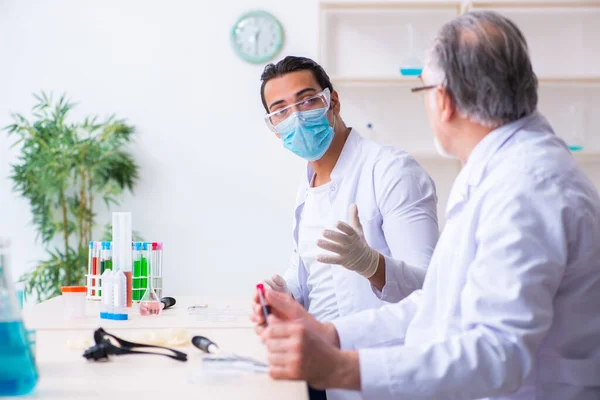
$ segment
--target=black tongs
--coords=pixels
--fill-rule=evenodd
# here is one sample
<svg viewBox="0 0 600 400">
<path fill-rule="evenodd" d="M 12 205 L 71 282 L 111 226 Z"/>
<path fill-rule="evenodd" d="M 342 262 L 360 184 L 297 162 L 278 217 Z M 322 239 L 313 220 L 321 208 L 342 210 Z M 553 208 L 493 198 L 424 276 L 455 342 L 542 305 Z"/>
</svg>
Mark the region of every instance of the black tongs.
<svg viewBox="0 0 600 400">
<path fill-rule="evenodd" d="M 98 328 L 94 333 L 94 339 L 96 344 L 84 351 L 83 357 L 89 360 L 99 361 L 100 360 L 108 360 L 109 355 L 144 354 L 165 356 L 180 361 L 187 361 L 187 354 L 167 347 L 152 345 L 130 342 L 120 338 L 103 330 L 103 328 Z M 135 348 L 151 348 L 165 350 L 172 353 L 168 354 L 157 352 L 132 350 Z M 109 338 L 114 339 L 120 346 L 114 345 Z"/>
</svg>

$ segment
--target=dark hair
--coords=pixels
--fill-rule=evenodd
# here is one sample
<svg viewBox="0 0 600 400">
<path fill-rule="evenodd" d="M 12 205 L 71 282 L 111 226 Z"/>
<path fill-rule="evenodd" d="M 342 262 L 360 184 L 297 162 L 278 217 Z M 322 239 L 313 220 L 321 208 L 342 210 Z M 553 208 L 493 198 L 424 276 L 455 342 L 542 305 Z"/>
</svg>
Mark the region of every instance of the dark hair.
<svg viewBox="0 0 600 400">
<path fill-rule="evenodd" d="M 274 64 L 271 63 L 265 66 L 264 70 L 261 76 L 261 99 L 264 107 L 267 112 L 269 111 L 264 96 L 264 90 L 266 83 L 270 80 L 284 75 L 289 73 L 306 70 L 311 71 L 317 82 L 323 90 L 327 88 L 333 93 L 333 87 L 329 77 L 325 71 L 321 66 L 311 59 L 303 57 L 292 56 L 288 56 Z"/>
<path fill-rule="evenodd" d="M 465 14 L 447 23 L 441 28 L 433 49 L 433 58 L 443 73 L 445 79 L 445 83 L 459 110 L 476 122 L 494 126 L 513 121 L 528 115 L 536 110 L 538 98 L 537 89 L 537 79 L 533 71 L 526 41 L 522 33 L 514 23 L 500 14 L 490 11 L 478 11 Z"/>
</svg>

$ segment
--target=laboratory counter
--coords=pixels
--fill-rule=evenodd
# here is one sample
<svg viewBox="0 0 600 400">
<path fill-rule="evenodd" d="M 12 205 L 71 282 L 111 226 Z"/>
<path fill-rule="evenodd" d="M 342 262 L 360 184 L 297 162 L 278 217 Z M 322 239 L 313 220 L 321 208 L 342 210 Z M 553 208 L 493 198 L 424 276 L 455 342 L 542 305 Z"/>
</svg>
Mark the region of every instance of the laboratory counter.
<svg viewBox="0 0 600 400">
<path fill-rule="evenodd" d="M 102 321 L 97 315 L 98 302 L 88 301 L 85 318 L 74 320 L 63 319 L 60 296 L 35 306 L 24 313 L 26 328 L 35 330 L 35 354 L 39 375 L 37 387 L 26 398 L 53 399 L 217 399 L 221 400 L 232 399 L 308 399 L 306 383 L 297 381 L 273 381 L 266 373 L 233 366 L 227 362 L 203 361 L 204 354 L 189 341 L 192 336 L 203 335 L 218 344 L 221 350 L 265 362 L 267 354 L 248 319 L 249 303 L 246 298 L 222 298 L 178 297 L 176 308 L 164 311 L 160 316 L 140 317 L 135 308 L 131 309 L 129 321 Z M 187 353 L 188 361 L 184 362 L 157 355 L 134 355 L 110 356 L 109 361 L 88 361 L 82 356 L 85 349 L 93 343 L 93 332 L 99 327 L 126 340 L 163 345 Z M 195 305 L 204 310 L 199 313 L 187 309 Z"/>
</svg>

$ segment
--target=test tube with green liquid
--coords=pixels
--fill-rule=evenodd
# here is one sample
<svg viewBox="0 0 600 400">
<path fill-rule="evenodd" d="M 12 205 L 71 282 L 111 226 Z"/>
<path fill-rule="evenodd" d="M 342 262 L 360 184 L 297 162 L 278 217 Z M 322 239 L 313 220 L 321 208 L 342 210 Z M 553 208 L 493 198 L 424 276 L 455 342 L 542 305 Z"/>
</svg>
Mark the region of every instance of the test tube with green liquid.
<svg viewBox="0 0 600 400">
<path fill-rule="evenodd" d="M 141 296 L 143 295 L 143 291 L 140 290 L 141 268 L 142 252 L 142 242 L 134 242 L 132 246 L 133 254 L 133 269 L 132 288 L 133 294 L 132 292 L 133 301 L 137 301 L 141 300 Z"/>
<path fill-rule="evenodd" d="M 109 241 L 103 241 L 101 247 L 102 245 L 101 262 L 100 260 L 101 266 L 101 273 L 105 273 L 103 272 L 108 269 L 112 271 L 112 249 L 111 242 Z"/>
<path fill-rule="evenodd" d="M 112 242 L 108 241 L 101 242 L 100 265 L 100 269 L 99 274 L 102 275 L 104 271 L 108 269 L 112 270 L 112 256 L 111 243 Z M 99 290 L 97 295 L 101 296 L 101 290 Z"/>
<path fill-rule="evenodd" d="M 149 259 L 151 255 L 152 251 L 152 242 L 144 242 L 143 247 L 141 265 L 141 272 L 140 287 L 142 295 L 147 289 L 148 285 L 149 267 L 148 269 L 149 263 Z"/>
</svg>

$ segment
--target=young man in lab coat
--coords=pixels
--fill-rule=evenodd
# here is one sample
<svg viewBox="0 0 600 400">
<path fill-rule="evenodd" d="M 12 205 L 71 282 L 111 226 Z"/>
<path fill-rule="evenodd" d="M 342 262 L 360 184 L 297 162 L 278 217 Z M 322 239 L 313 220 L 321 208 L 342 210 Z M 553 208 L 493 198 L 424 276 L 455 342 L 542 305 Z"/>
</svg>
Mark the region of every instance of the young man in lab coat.
<svg viewBox="0 0 600 400">
<path fill-rule="evenodd" d="M 273 289 L 290 294 L 320 321 L 327 321 L 362 310 L 382 306 L 388 293 L 393 293 L 398 299 L 421 287 L 427 267 L 438 237 L 435 187 L 429 176 L 412 157 L 400 149 L 384 146 L 363 138 L 355 129 L 346 126 L 340 114 L 341 101 L 323 68 L 308 58 L 288 56 L 276 64 L 267 65 L 262 75 L 261 98 L 266 112 L 265 121 L 287 150 L 307 161 L 307 168 L 297 194 L 294 225 L 294 250 L 290 266 L 283 278 L 277 275 L 266 281 Z M 323 251 L 316 245 L 324 230 L 332 228 L 331 236 L 342 235 L 353 243 L 353 253 L 341 256 L 317 256 Z M 400 266 L 401 271 L 388 271 L 386 257 L 408 259 L 411 267 Z M 334 229 L 339 220 L 348 220 L 349 224 L 341 223 Z M 348 236 L 342 233 L 350 230 L 356 234 Z M 363 224 L 358 224 L 358 213 Z"/>
<path fill-rule="evenodd" d="M 287 57 L 274 65 L 267 65 L 262 75 L 261 97 L 266 112 L 265 121 L 287 150 L 307 161 L 307 168 L 298 191 L 294 219 L 294 250 L 290 266 L 283 278 L 277 275 L 266 281 L 273 289 L 289 294 L 320 321 L 328 321 L 363 310 L 382 306 L 390 298 L 398 300 L 420 288 L 439 234 L 436 209 L 437 201 L 434 184 L 428 175 L 412 157 L 400 149 L 381 145 L 361 137 L 355 129 L 346 126 L 340 114 L 341 101 L 323 68 L 312 60 L 301 57 Z M 340 253 L 318 256 L 322 251 L 317 244 L 326 229 L 331 229 L 326 237 L 334 239 L 340 237 L 343 243 L 332 248 Z M 390 264 L 391 257 L 409 260 L 406 265 Z M 336 393 L 329 393 L 330 400 L 335 397 Z M 335 223 L 345 219 L 348 223 Z"/>
<path fill-rule="evenodd" d="M 319 323 L 287 297 L 269 290 L 266 297 L 273 311 L 268 327 L 256 327 L 269 351 L 270 375 L 279 379 L 304 379 L 316 387 L 361 390 L 363 398 L 382 399 L 494 399 L 585 400 L 600 399 L 600 199 L 597 191 L 580 170 L 564 142 L 554 134 L 546 119 L 537 112 L 537 85 L 525 39 L 515 24 L 494 12 L 475 12 L 462 15 L 441 28 L 422 76 L 424 85 L 414 90 L 424 94 L 426 107 L 440 151 L 466 162 L 454 184 L 447 207 L 447 223 L 434 252 L 423 288 L 398 303 L 337 319 L 330 323 Z M 255 304 L 254 320 L 261 325 L 264 321 Z"/>
</svg>

